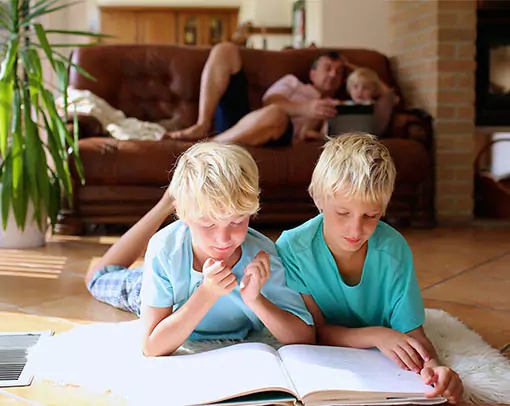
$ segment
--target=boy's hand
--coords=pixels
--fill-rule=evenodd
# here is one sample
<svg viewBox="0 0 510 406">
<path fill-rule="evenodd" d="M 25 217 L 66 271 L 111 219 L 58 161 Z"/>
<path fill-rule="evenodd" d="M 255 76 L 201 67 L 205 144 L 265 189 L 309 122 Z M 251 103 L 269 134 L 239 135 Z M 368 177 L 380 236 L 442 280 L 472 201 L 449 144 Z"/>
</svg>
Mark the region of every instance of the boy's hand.
<svg viewBox="0 0 510 406">
<path fill-rule="evenodd" d="M 429 361 L 430 357 L 424 346 L 417 340 L 403 333 L 389 328 L 377 327 L 377 332 L 375 337 L 375 346 L 384 354 L 404 370 L 409 370 L 419 374 L 422 369 L 425 361 Z"/>
<path fill-rule="evenodd" d="M 253 260 L 249 263 L 244 271 L 244 275 L 240 284 L 240 290 L 243 301 L 247 304 L 254 303 L 259 299 L 261 290 L 263 286 L 270 277 L 270 258 L 269 254 L 260 250 Z"/>
<path fill-rule="evenodd" d="M 235 276 L 232 272 L 230 268 L 225 265 L 224 261 L 216 261 L 209 257 L 204 263 L 202 271 L 204 278 L 202 285 L 204 289 L 216 297 L 227 295 L 237 286 L 237 281 Z"/>
<path fill-rule="evenodd" d="M 426 367 L 422 369 L 420 374 L 425 384 L 434 386 L 434 389 L 426 394 L 426 397 L 433 398 L 431 397 L 442 396 L 446 398 L 448 402 L 454 404 L 461 400 L 463 392 L 463 384 L 457 373 L 448 367 L 442 366 L 437 366 L 435 367 Z"/>
</svg>

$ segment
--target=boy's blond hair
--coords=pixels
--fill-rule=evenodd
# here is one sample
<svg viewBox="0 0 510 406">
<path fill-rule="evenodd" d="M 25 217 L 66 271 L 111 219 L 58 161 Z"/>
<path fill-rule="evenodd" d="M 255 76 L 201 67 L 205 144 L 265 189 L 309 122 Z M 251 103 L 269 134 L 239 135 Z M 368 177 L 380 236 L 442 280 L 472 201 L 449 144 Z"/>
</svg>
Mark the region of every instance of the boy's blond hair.
<svg viewBox="0 0 510 406">
<path fill-rule="evenodd" d="M 348 133 L 335 138 L 329 138 L 314 170 L 309 188 L 309 192 L 316 203 L 334 197 L 335 193 L 339 192 L 345 195 L 358 198 L 365 202 L 380 204 L 384 212 L 390 200 L 394 187 L 396 171 L 393 161 L 387 148 L 373 135 L 362 133 Z"/>
<path fill-rule="evenodd" d="M 259 177 L 258 168 L 253 158 L 247 150 L 237 145 L 221 144 L 213 142 L 201 142 L 192 146 L 179 157 L 167 192 L 175 199 L 177 215 L 182 219 L 191 218 L 196 219 L 206 217 L 211 219 L 220 220 L 236 215 L 254 215 L 259 210 Z"/>
<path fill-rule="evenodd" d="M 371 69 L 365 68 L 357 68 L 348 76 L 346 86 L 349 93 L 351 92 L 351 90 L 355 83 L 359 82 L 364 83 L 368 83 L 373 85 L 377 96 L 381 94 L 382 90 L 382 83 L 377 73 Z"/>
</svg>

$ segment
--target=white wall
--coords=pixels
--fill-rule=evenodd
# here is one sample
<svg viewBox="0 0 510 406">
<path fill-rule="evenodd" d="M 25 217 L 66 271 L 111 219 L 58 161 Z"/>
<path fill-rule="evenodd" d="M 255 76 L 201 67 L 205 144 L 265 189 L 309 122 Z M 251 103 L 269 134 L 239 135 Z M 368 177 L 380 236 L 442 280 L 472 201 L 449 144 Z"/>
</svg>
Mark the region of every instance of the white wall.
<svg viewBox="0 0 510 406">
<path fill-rule="evenodd" d="M 292 26 L 292 5 L 294 0 L 243 0 L 240 15 L 240 21 L 251 21 L 256 26 Z M 255 48 L 263 48 L 264 39 L 266 39 L 266 45 L 267 49 L 279 50 L 292 43 L 292 35 L 252 35 L 249 40 L 248 45 Z"/>
<path fill-rule="evenodd" d="M 389 53 L 390 49 L 389 32 L 389 0 L 306 0 L 306 37 L 307 43 L 315 42 L 317 45 L 329 47 L 364 48 L 373 49 L 385 54 Z"/>
<path fill-rule="evenodd" d="M 173 7 L 171 6 L 186 7 L 239 7 L 244 0 L 98 0 L 98 5 L 113 5 L 158 6 Z"/>
</svg>

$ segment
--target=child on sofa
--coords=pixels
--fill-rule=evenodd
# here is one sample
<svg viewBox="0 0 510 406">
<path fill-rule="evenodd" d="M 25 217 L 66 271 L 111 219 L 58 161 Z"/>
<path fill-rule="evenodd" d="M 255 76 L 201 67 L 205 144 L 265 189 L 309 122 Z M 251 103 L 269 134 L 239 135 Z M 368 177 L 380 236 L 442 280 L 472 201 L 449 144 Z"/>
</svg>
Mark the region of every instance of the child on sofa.
<svg viewBox="0 0 510 406">
<path fill-rule="evenodd" d="M 442 395 L 453 404 L 460 399 L 463 391 L 462 381 L 453 370 L 439 364 L 434 348 L 425 334 L 423 327 L 425 312 L 415 272 L 411 250 L 402 235 L 379 219 L 385 212 L 393 191 L 396 174 L 395 167 L 386 147 L 369 134 L 354 133 L 328 140 L 313 173 L 309 191 L 319 211 L 319 215 L 298 227 L 283 233 L 277 241 L 277 248 L 286 269 L 288 286 L 301 293 L 314 319 L 320 344 L 364 348 L 376 347 L 402 368 L 421 374 L 424 382 L 435 386 L 428 396 L 432 397 Z"/>
<path fill-rule="evenodd" d="M 259 185 L 258 168 L 250 154 L 240 146 L 209 142 L 196 144 L 179 157 L 168 191 L 157 205 L 123 236 L 88 273 L 85 280 L 90 293 L 99 300 L 140 315 L 143 323 L 143 351 L 145 355 L 161 355 L 173 353 L 185 340 L 226 339 L 244 339 L 250 331 L 266 327 L 282 343 L 315 343 L 315 333 L 312 318 L 299 294 L 286 287 L 284 269 L 271 240 L 248 226 L 249 220 L 259 209 Z M 174 208 L 180 219 L 164 228 L 151 237 Z M 139 256 L 149 240 L 143 268 L 127 269 Z"/>
</svg>

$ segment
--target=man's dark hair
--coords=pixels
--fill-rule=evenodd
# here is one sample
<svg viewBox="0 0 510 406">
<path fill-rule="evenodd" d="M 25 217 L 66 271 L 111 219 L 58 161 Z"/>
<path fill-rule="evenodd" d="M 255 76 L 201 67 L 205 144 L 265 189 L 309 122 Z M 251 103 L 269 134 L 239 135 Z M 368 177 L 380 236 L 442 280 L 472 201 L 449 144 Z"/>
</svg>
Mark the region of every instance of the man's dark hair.
<svg viewBox="0 0 510 406">
<path fill-rule="evenodd" d="M 315 59 L 312 64 L 311 69 L 316 69 L 318 62 L 322 57 L 326 57 L 332 60 L 333 61 L 337 61 L 341 60 L 341 57 L 339 52 L 335 51 L 326 51 L 319 53 L 319 54 Z"/>
</svg>

